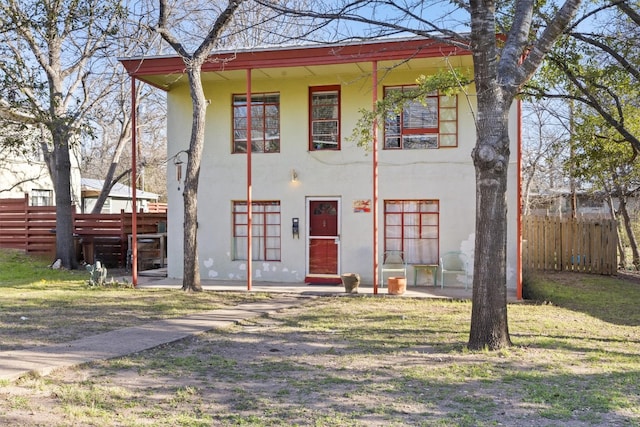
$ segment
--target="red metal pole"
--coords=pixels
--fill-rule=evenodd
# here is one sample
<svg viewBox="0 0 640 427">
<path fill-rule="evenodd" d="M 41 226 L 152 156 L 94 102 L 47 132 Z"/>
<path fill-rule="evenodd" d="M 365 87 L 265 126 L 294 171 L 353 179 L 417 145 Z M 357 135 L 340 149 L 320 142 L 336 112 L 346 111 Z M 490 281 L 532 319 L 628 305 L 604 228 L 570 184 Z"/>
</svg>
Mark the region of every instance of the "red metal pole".
<svg viewBox="0 0 640 427">
<path fill-rule="evenodd" d="M 252 288 L 252 177 L 251 173 L 252 169 L 251 161 L 252 155 L 252 127 L 251 80 L 251 69 L 247 69 L 247 84 L 246 88 L 247 96 L 247 162 L 247 188 L 246 188 L 248 224 L 247 261 L 247 289 L 249 292 Z"/>
<path fill-rule="evenodd" d="M 522 281 L 522 225 L 522 190 L 521 186 L 522 182 L 522 172 L 521 168 L 522 162 L 522 107 L 521 102 L 518 98 L 517 103 L 517 164 L 516 162 L 517 174 L 516 182 L 517 188 L 516 206 L 517 224 L 516 241 L 517 247 L 516 254 L 517 258 L 516 263 L 517 279 L 516 288 L 516 296 L 518 300 L 522 300 L 523 296 Z"/>
<path fill-rule="evenodd" d="M 373 287 L 373 294 L 378 295 L 378 255 L 379 251 L 378 244 L 378 125 L 377 120 L 374 115 L 373 126 L 373 139 L 372 143 L 373 147 L 373 204 L 372 208 L 373 220 L 373 278 L 374 282 Z M 377 97 L 378 76 L 377 69 L 377 61 L 372 61 L 372 100 L 374 112 L 376 111 Z"/>
<path fill-rule="evenodd" d="M 132 225 L 131 253 L 132 273 L 132 284 L 135 288 L 138 283 L 137 258 L 137 193 L 136 189 L 137 171 L 137 167 L 136 146 L 137 142 L 136 138 L 137 134 L 136 129 L 136 88 L 135 77 L 131 76 L 131 135 L 132 157 Z"/>
</svg>

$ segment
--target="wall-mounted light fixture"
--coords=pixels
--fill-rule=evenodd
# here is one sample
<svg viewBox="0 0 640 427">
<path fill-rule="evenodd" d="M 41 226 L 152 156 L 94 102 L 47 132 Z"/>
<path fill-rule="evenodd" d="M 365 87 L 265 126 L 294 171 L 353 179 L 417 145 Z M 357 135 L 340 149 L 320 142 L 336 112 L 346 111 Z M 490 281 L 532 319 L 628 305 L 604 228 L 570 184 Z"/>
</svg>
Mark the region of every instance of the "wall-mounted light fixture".
<svg viewBox="0 0 640 427">
<path fill-rule="evenodd" d="M 297 182 L 298 180 L 298 174 L 296 170 L 294 169 L 292 169 L 291 172 L 291 182 Z"/>
</svg>

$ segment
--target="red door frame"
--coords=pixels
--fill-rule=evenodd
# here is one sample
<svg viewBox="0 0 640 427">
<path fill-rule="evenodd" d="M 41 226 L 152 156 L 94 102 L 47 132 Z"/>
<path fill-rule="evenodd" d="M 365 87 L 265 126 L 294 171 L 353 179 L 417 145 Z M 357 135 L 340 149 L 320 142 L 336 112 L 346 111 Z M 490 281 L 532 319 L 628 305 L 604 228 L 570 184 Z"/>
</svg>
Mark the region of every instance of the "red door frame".
<svg viewBox="0 0 640 427">
<path fill-rule="evenodd" d="M 306 270 L 308 274 L 312 274 L 340 275 L 341 246 L 340 241 L 341 213 L 341 205 L 339 197 L 310 197 L 306 199 L 307 209 L 307 226 L 306 259 L 307 261 Z M 323 272 L 317 273 L 311 271 L 313 263 L 311 258 L 312 254 L 310 249 L 313 240 L 326 240 L 336 244 L 335 259 L 335 273 L 331 272 Z M 335 230 L 335 234 L 325 234 L 326 229 L 318 234 L 312 234 L 312 215 L 311 206 L 316 202 L 320 202 L 335 203 L 336 215 L 327 217 L 328 218 L 335 218 L 335 225 L 328 225 L 327 230 L 331 231 Z"/>
</svg>

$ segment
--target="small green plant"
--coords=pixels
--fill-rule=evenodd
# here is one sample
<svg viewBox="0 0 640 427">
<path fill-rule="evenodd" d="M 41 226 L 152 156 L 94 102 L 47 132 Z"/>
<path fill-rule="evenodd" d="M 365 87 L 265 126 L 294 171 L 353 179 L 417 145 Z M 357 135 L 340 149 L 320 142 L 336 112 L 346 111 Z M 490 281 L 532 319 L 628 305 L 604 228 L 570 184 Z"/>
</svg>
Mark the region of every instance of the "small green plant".
<svg viewBox="0 0 640 427">
<path fill-rule="evenodd" d="M 94 265 L 88 264 L 86 268 L 90 275 L 88 282 L 89 286 L 104 286 L 106 282 L 107 274 L 107 268 L 103 266 L 100 261 L 96 261 Z"/>
</svg>

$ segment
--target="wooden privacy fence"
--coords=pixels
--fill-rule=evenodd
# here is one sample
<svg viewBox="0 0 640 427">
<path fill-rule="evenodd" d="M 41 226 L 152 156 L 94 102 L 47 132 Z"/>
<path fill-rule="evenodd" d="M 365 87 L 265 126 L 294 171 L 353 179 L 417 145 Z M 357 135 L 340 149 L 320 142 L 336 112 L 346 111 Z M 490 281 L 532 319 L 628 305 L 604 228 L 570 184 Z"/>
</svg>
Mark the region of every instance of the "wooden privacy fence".
<svg viewBox="0 0 640 427">
<path fill-rule="evenodd" d="M 616 221 L 612 219 L 570 219 L 555 217 L 538 217 L 532 216 L 523 218 L 522 236 L 523 240 L 522 251 L 523 270 L 572 271 L 608 275 L 615 274 L 617 270 L 617 230 Z"/>
<path fill-rule="evenodd" d="M 28 253 L 54 255 L 55 251 L 55 243 L 56 213 L 55 206 L 40 207 L 29 206 L 27 197 L 23 198 L 0 199 L 0 247 L 19 249 Z M 118 214 L 73 214 L 74 234 L 76 238 L 78 259 L 92 264 L 97 257 L 109 266 L 125 266 L 127 260 L 128 236 L 132 231 L 132 214 L 122 212 Z M 138 234 L 157 233 L 161 225 L 166 227 L 167 213 L 141 213 L 137 213 L 137 230 Z"/>
<path fill-rule="evenodd" d="M 155 202 L 150 202 L 148 203 L 147 204 L 147 211 L 150 213 L 166 213 L 168 209 L 167 207 L 167 203 Z"/>
</svg>

